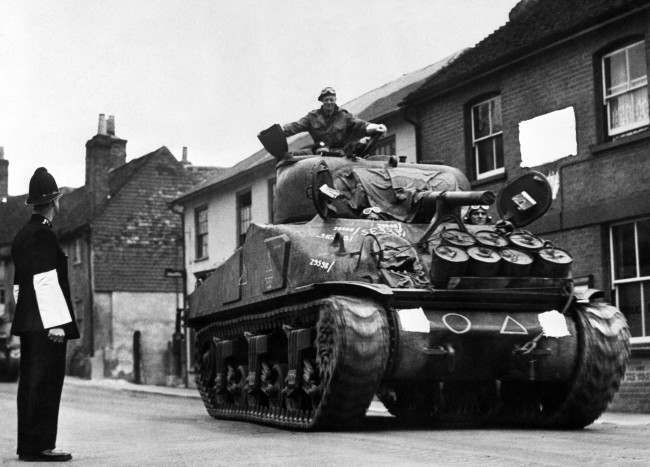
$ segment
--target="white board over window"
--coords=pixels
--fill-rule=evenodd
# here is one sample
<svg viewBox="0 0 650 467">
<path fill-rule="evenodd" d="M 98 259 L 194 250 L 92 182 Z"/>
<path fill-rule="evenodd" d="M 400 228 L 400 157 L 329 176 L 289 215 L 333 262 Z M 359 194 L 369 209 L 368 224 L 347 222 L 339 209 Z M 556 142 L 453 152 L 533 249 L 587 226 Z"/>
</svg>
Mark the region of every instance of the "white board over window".
<svg viewBox="0 0 650 467">
<path fill-rule="evenodd" d="M 576 125 L 574 107 L 568 107 L 563 109 L 542 115 L 519 123 L 519 137 L 521 157 L 521 167 L 534 167 L 560 159 L 577 153 Z"/>
</svg>

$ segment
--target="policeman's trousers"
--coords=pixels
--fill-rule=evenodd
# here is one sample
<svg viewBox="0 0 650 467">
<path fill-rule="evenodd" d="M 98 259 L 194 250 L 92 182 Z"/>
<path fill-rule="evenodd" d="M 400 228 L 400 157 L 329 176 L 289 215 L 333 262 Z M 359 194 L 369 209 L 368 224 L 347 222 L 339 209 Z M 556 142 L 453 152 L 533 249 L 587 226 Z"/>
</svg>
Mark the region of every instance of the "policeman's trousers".
<svg viewBox="0 0 650 467">
<path fill-rule="evenodd" d="M 47 331 L 42 331 L 25 334 L 21 336 L 21 354 L 17 401 L 18 413 L 18 440 L 17 455 L 24 455 L 35 454 L 47 449 L 55 449 L 56 441 L 59 406 L 65 370 L 66 343 L 56 343 L 47 338 Z"/>
</svg>

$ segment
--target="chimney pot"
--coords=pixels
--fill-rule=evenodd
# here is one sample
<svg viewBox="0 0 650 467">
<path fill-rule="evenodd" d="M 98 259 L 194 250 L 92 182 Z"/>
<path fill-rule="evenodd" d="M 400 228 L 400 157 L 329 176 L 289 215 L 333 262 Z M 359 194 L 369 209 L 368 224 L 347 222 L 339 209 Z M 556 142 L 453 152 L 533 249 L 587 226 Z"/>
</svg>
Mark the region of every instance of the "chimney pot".
<svg viewBox="0 0 650 467">
<path fill-rule="evenodd" d="M 183 163 L 187 163 L 188 161 L 188 148 L 185 146 L 183 146 L 182 149 L 182 161 Z"/>
<path fill-rule="evenodd" d="M 107 123 L 107 134 L 113 136 L 115 136 L 115 119 L 113 115 L 109 115 Z"/>
<path fill-rule="evenodd" d="M 105 135 L 107 127 L 106 126 L 105 114 L 99 114 L 98 129 L 98 134 L 101 135 Z"/>
<path fill-rule="evenodd" d="M 0 146 L 0 159 L 4 159 L 4 147 L 2 146 Z"/>
</svg>

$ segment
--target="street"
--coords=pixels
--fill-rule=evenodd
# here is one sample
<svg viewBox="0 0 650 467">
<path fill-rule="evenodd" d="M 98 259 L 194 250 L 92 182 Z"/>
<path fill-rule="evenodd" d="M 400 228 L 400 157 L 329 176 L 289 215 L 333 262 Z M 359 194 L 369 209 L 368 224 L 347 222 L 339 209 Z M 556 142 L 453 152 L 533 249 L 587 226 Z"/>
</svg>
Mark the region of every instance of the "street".
<svg viewBox="0 0 650 467">
<path fill-rule="evenodd" d="M 82 465 L 398 465 L 635 465 L 647 465 L 650 455 L 647 439 L 650 434 L 650 415 L 607 414 L 583 431 L 554 431 L 491 429 L 468 429 L 436 430 L 398 427 L 395 419 L 371 406 L 365 428 L 355 432 L 324 432 L 312 433 L 292 432 L 245 423 L 214 420 L 207 415 L 200 400 L 194 397 L 171 397 L 166 395 L 122 390 L 120 386 L 103 387 L 67 382 L 64 388 L 59 424 L 58 448 L 73 451 L 73 462 Z M 15 405 L 16 385 L 4 383 L 0 385 L 0 402 L 3 424 L 0 434 L 2 464 L 19 464 L 15 455 L 16 410 Z"/>
</svg>

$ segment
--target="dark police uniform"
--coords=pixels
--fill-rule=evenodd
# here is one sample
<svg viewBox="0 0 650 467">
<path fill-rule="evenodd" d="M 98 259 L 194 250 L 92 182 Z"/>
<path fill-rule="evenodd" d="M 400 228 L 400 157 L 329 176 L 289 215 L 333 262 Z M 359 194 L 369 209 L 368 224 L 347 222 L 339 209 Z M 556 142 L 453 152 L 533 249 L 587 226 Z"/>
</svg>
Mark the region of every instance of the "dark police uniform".
<svg viewBox="0 0 650 467">
<path fill-rule="evenodd" d="M 337 106 L 333 113 L 329 116 L 320 108 L 310 112 L 304 117 L 297 121 L 283 125 L 283 133 L 288 137 L 303 132 L 309 132 L 316 145 L 322 141 L 329 149 L 342 149 L 349 141 L 360 138 L 366 135 L 366 130 L 367 122 L 357 118 L 344 109 L 342 109 Z"/>
<path fill-rule="evenodd" d="M 48 330 L 52 328 L 64 329 L 66 339 L 75 339 L 79 337 L 70 297 L 66 256 L 59 245 L 49 220 L 38 214 L 33 214 L 30 220 L 17 234 L 12 245 L 12 257 L 15 267 L 14 291 L 16 306 L 11 333 L 21 337 L 20 378 L 18 388 L 18 442 L 17 453 L 22 459 L 55 448 L 59 406 L 65 370 L 66 342 L 53 342 L 48 336 Z M 30 197 L 32 188 L 30 183 Z"/>
</svg>

